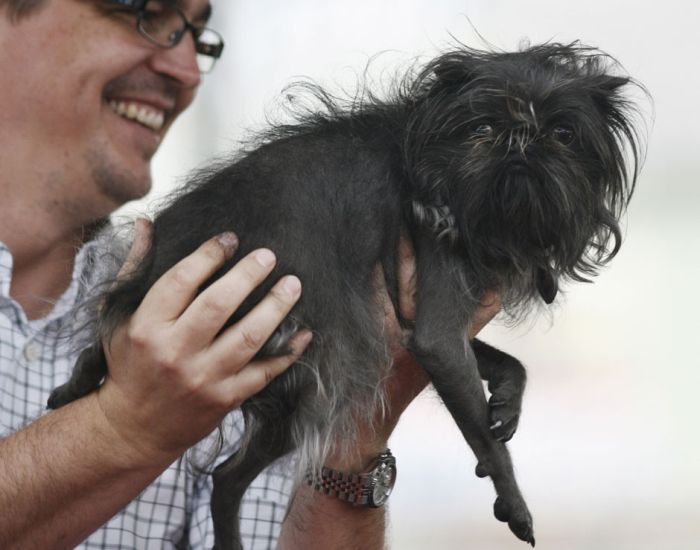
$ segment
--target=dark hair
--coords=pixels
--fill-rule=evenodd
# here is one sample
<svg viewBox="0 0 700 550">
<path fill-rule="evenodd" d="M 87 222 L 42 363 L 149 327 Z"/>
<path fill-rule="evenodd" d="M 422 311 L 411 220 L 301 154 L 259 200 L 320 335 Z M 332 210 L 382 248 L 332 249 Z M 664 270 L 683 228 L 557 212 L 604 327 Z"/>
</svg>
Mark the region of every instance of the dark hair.
<svg viewBox="0 0 700 550">
<path fill-rule="evenodd" d="M 45 4 L 45 0 L 0 0 L 0 9 L 7 7 L 8 9 L 7 15 L 12 21 L 16 21 L 26 16 L 40 8 Z"/>
</svg>

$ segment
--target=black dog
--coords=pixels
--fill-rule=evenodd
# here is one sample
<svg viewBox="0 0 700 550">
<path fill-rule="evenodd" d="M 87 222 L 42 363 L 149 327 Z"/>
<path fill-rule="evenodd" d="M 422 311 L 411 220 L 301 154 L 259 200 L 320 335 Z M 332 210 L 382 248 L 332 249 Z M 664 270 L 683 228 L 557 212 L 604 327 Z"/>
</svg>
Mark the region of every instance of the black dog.
<svg viewBox="0 0 700 550">
<path fill-rule="evenodd" d="M 304 296 L 266 346 L 264 354 L 284 354 L 289 337 L 302 326 L 312 328 L 317 335 L 299 362 L 242 406 L 247 431 L 240 450 L 214 473 L 215 491 L 212 505 L 218 549 L 239 548 L 238 508 L 247 485 L 274 459 L 298 449 L 301 473 L 318 472 L 332 443 L 352 449 L 357 419 L 372 421 L 383 405 L 382 383 L 391 366 L 373 274 L 381 264 L 393 302 L 397 302 L 397 248 L 402 227 L 411 237 L 417 261 L 417 313 L 408 347 L 429 377 L 478 459 L 477 474 L 491 476 L 497 493 L 494 512 L 520 538 L 535 545 L 531 517 L 517 485 L 505 442 L 514 434 L 526 376 L 520 362 L 480 341 L 466 342 L 466 328 L 486 288 L 497 290 L 506 310 L 517 315 L 532 309 L 539 297 L 551 303 L 561 279 L 585 280 L 618 251 L 621 242 L 618 220 L 631 195 L 637 175 L 639 146 L 628 101 L 621 94 L 631 79 L 611 74 L 612 60 L 600 52 L 576 43 L 533 46 L 514 53 L 495 53 L 459 47 L 436 58 L 417 74 L 409 74 L 387 101 L 368 95 L 344 105 L 316 89 L 325 112 L 303 114 L 297 124 L 273 128 L 255 149 L 194 179 L 155 219 L 153 245 L 137 274 L 108 291 L 102 308 L 99 340 L 82 355 L 71 380 L 52 394 L 50 406 L 59 406 L 97 387 L 106 371 L 100 342 L 109 340 L 111 329 L 131 315 L 153 283 L 174 264 L 213 235 L 234 230 L 242 239 L 236 255 L 214 278 L 255 247 L 267 246 L 279 255 L 275 274 L 296 273 L 304 284 Z M 229 322 L 239 319 L 275 283 L 273 275 Z M 488 380 L 492 397 L 487 404 L 480 378 Z"/>
</svg>

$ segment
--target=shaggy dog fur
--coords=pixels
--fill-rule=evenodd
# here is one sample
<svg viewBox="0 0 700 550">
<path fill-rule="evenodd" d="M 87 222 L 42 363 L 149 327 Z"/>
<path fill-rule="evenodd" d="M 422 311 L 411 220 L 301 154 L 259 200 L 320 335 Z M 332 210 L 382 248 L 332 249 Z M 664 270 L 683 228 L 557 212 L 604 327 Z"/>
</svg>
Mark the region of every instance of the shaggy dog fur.
<svg viewBox="0 0 700 550">
<path fill-rule="evenodd" d="M 480 341 L 467 342 L 465 332 L 486 288 L 498 291 L 507 311 L 517 316 L 532 309 L 540 299 L 551 303 L 562 279 L 586 280 L 618 251 L 621 238 L 618 221 L 631 195 L 637 174 L 639 144 L 625 90 L 631 82 L 607 55 L 580 44 L 547 43 L 512 52 L 481 51 L 459 46 L 407 75 L 387 100 L 368 94 L 343 104 L 316 87 L 312 92 L 325 108 L 301 115 L 295 124 L 272 128 L 254 149 L 198 175 L 155 217 L 152 247 L 135 274 L 105 292 L 95 343 L 83 353 L 71 380 L 52 394 L 51 406 L 59 406 L 96 388 L 106 372 L 101 342 L 109 342 L 112 331 L 133 313 L 153 283 L 174 264 L 211 236 L 234 230 L 242 241 L 236 254 L 212 280 L 253 249 L 264 246 L 276 251 L 279 260 L 273 275 L 237 311 L 230 324 L 245 314 L 282 274 L 295 273 L 305 285 L 302 298 L 262 352 L 266 354 L 285 354 L 290 336 L 303 326 L 314 330 L 315 338 L 298 363 L 242 405 L 247 431 L 238 451 L 214 472 L 213 508 L 217 549 L 239 548 L 238 513 L 240 500 L 249 483 L 274 460 L 295 450 L 300 456 L 300 475 L 319 471 L 332 444 L 352 452 L 357 423 L 375 421 L 384 404 L 383 383 L 392 367 L 373 273 L 381 264 L 391 298 L 397 303 L 397 246 L 402 229 L 411 237 L 417 264 L 416 321 L 400 320 L 410 331 L 409 350 L 426 372 L 478 459 L 477 475 L 491 477 L 497 493 L 494 512 L 520 538 L 534 545 L 532 519 L 516 482 L 506 444 L 517 426 L 526 375 L 518 361 Z M 491 400 L 485 398 L 481 378 L 488 380 Z"/>
</svg>

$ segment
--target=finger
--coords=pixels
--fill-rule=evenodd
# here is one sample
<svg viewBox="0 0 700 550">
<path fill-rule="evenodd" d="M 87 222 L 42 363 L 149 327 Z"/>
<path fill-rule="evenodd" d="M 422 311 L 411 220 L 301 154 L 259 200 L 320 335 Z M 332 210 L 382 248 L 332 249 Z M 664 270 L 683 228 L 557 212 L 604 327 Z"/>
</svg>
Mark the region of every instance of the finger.
<svg viewBox="0 0 700 550">
<path fill-rule="evenodd" d="M 263 282 L 273 269 L 276 261 L 274 254 L 268 249 L 259 249 L 249 254 L 238 262 L 224 275 L 199 294 L 187 308 L 176 322 L 176 328 L 182 339 L 192 345 L 202 347 L 210 344 L 227 321 L 254 289 Z"/>
<path fill-rule="evenodd" d="M 156 281 L 144 298 L 136 313 L 137 316 L 147 311 L 150 317 L 149 322 L 153 322 L 154 313 L 159 320 L 173 320 L 179 317 L 191 302 L 202 284 L 222 266 L 224 262 L 232 256 L 238 244 L 238 240 L 234 233 L 224 233 L 207 241 L 191 254 L 178 262 Z"/>
<path fill-rule="evenodd" d="M 291 340 L 292 353 L 284 356 L 268 358 L 251 362 L 243 366 L 235 375 L 225 379 L 219 383 L 219 390 L 225 393 L 226 399 L 230 400 L 231 407 L 237 407 L 244 401 L 257 393 L 299 359 L 302 354 L 312 339 L 312 333 L 308 331 L 302 331 Z"/>
<path fill-rule="evenodd" d="M 484 296 L 473 317 L 468 332 L 470 339 L 474 338 L 498 313 L 501 308 L 501 303 L 500 299 L 496 293 L 490 290 L 485 292 Z"/>
<path fill-rule="evenodd" d="M 128 254 L 117 275 L 117 279 L 120 280 L 126 277 L 136 269 L 150 248 L 152 237 L 152 225 L 150 221 L 144 218 L 137 218 L 134 223 L 134 238 Z"/>
<path fill-rule="evenodd" d="M 399 243 L 398 260 L 399 258 L 398 272 L 399 298 L 399 306 L 400 312 L 403 318 L 411 320 L 415 320 L 416 312 L 415 300 L 416 286 L 416 271 L 415 256 L 412 244 L 409 238 L 403 230 Z"/>
<path fill-rule="evenodd" d="M 209 363 L 213 367 L 221 370 L 220 376 L 224 377 L 236 372 L 252 359 L 290 311 L 301 295 L 301 284 L 296 276 L 286 276 L 276 283 L 269 293 L 246 315 L 242 319 L 222 333 L 211 345 L 208 351 L 211 359 Z"/>
</svg>

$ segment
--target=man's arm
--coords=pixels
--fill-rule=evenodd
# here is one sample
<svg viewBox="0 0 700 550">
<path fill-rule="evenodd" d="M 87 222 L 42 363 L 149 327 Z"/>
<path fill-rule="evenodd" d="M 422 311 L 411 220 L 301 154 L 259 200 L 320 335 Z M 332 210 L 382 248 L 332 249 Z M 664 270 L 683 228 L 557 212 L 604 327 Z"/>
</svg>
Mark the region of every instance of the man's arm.
<svg viewBox="0 0 700 550">
<path fill-rule="evenodd" d="M 197 289 L 232 255 L 236 245 L 235 237 L 227 235 L 209 241 L 174 267 L 155 284 L 128 323 L 118 329 L 106 351 L 110 373 L 100 390 L 41 418 L 24 429 L 0 441 L 0 543 L 1 548 L 45 549 L 73 547 L 125 506 L 184 451 L 210 433 L 229 412 L 294 362 L 310 339 L 309 333 L 301 333 L 293 342 L 294 355 L 251 362 L 254 355 L 286 315 L 301 294 L 297 278 L 283 278 L 243 320 L 216 336 L 240 303 L 269 274 L 274 265 L 274 255 L 257 251 L 241 260 L 228 273 L 197 296 Z M 149 242 L 148 227 L 140 223 L 130 261 L 144 252 Z"/>
<path fill-rule="evenodd" d="M 365 508 L 355 507 L 344 501 L 319 493 L 303 483 L 293 497 L 286 520 L 283 524 L 278 546 L 278 550 L 325 550 L 332 549 L 355 550 L 384 550 L 386 526 L 384 508 Z M 401 414 L 428 383 L 427 375 L 400 344 L 402 340 L 399 325 L 389 297 L 385 293 L 383 297 L 387 327 L 392 343 L 394 366 L 391 378 L 387 383 L 388 408 L 386 414 L 377 423 L 378 429 L 361 430 L 357 451 L 353 456 L 332 455 L 325 464 L 330 468 L 344 472 L 359 473 L 367 471 L 369 466 L 388 445 L 388 440 L 399 420 Z M 408 240 L 403 237 L 399 252 L 399 307 L 404 318 L 415 319 L 415 265 L 413 259 L 413 251 Z M 468 336 L 471 340 L 500 310 L 500 301 L 495 293 L 487 291 L 468 331 Z"/>
<path fill-rule="evenodd" d="M 149 461 L 125 444 L 105 419 L 95 395 L 91 394 L 41 418 L 26 428 L 0 442 L 0 506 L 3 511 L 0 515 L 0 547 L 14 549 L 44 549 L 73 547 L 104 523 L 133 499 L 169 465 L 163 456 L 158 460 Z"/>
</svg>

